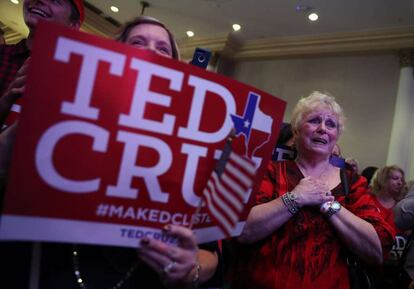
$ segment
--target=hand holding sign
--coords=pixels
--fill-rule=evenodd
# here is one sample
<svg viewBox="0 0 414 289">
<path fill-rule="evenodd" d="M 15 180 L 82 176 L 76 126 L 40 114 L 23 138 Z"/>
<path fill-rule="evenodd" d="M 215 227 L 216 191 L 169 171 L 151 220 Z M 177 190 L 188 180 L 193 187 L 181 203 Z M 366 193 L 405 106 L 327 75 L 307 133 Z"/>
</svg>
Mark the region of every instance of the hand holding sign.
<svg viewBox="0 0 414 289">
<path fill-rule="evenodd" d="M 252 125 L 249 136 L 240 135 L 233 142 L 234 152 L 251 156 L 259 166 L 254 187 L 263 172 L 263 165 L 270 157 L 285 107 L 284 102 L 261 91 L 189 65 L 99 38 L 43 23 L 38 29 L 29 75 L 23 113 L 20 120 L 11 175 L 1 229 L 1 239 L 27 239 L 106 244 L 135 247 L 138 240 L 148 235 L 167 242 L 173 242 L 160 229 L 167 224 L 188 226 L 193 219 L 198 243 L 218 239 L 225 235 L 212 223 L 204 207 L 199 214 L 193 214 L 213 167 L 220 154 L 227 136 L 233 126 L 232 117 L 246 117 L 245 108 L 250 107 L 251 95 L 255 95 L 254 113 L 248 117 Z M 249 202 L 232 236 L 239 233 L 247 216 Z"/>
</svg>

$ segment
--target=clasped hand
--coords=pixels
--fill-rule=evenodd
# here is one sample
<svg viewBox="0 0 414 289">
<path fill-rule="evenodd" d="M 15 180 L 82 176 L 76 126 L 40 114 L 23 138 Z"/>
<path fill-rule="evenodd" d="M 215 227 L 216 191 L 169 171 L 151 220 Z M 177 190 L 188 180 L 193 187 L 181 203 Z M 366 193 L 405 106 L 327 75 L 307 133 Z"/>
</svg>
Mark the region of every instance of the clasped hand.
<svg viewBox="0 0 414 289">
<path fill-rule="evenodd" d="M 292 191 L 296 196 L 296 200 L 295 200 L 299 207 L 308 206 L 319 206 L 326 202 L 335 200 L 333 196 L 332 196 L 328 186 L 324 183 L 315 178 L 309 177 L 304 177 L 299 183 Z"/>
</svg>

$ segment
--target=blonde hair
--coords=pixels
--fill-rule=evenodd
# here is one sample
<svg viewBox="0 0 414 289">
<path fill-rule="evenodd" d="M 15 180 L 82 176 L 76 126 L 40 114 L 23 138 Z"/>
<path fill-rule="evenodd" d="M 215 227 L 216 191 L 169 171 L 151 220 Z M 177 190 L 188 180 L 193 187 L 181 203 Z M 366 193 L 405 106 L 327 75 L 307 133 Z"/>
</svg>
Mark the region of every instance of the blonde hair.
<svg viewBox="0 0 414 289">
<path fill-rule="evenodd" d="M 291 124 L 293 131 L 298 131 L 300 126 L 303 122 L 303 119 L 306 114 L 316 109 L 321 108 L 327 108 L 333 112 L 337 116 L 338 120 L 338 136 L 343 132 L 344 128 L 345 117 L 342 109 L 339 105 L 335 100 L 334 97 L 324 93 L 318 91 L 314 91 L 308 96 L 300 99 L 296 105 L 293 111 L 291 120 Z"/>
<path fill-rule="evenodd" d="M 386 166 L 381 168 L 376 171 L 371 181 L 372 193 L 376 195 L 378 195 L 381 191 L 385 187 L 388 180 L 392 171 L 399 171 L 402 175 L 404 181 L 405 175 L 405 174 L 403 170 L 399 167 L 395 165 L 390 165 L 392 166 Z M 401 192 L 403 191 L 402 189 Z"/>
</svg>

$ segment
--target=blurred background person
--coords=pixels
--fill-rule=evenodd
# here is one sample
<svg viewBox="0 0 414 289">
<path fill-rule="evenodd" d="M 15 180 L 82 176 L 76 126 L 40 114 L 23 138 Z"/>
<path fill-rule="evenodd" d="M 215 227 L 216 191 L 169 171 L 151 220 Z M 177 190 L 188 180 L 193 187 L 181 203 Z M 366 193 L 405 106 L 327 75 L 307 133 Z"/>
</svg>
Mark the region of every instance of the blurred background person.
<svg viewBox="0 0 414 289">
<path fill-rule="evenodd" d="M 398 228 L 402 230 L 414 230 L 414 181 L 407 181 L 405 188 L 406 194 L 395 206 L 393 210 L 394 212 L 394 217 L 395 223 Z"/>
<path fill-rule="evenodd" d="M 358 174 L 359 172 L 359 166 L 357 160 L 353 158 L 349 157 L 345 159 L 346 164 L 348 164 L 348 167 L 352 169 L 354 172 Z"/>
<path fill-rule="evenodd" d="M 404 192 L 405 178 L 404 170 L 395 165 L 390 166 L 385 166 L 377 170 L 372 180 L 372 192 L 378 210 L 382 216 L 390 225 L 395 227 L 393 209 L 396 204 L 402 197 Z M 401 269 L 400 264 L 402 253 L 404 250 L 407 240 L 408 234 L 403 230 L 396 229 L 396 234 L 393 246 L 389 253 L 389 257 L 382 267 L 375 270 L 375 278 L 376 288 L 388 289 L 399 287 L 397 285 L 400 281 L 400 273 Z"/>
<path fill-rule="evenodd" d="M 395 206 L 393 210 L 395 223 L 399 230 L 406 230 L 410 231 L 410 237 L 408 238 L 404 254 L 403 252 L 401 263 L 401 269 L 400 273 L 401 285 L 399 288 L 405 288 L 414 289 L 414 248 L 413 241 L 414 219 L 414 181 L 408 181 L 405 187 L 407 192 L 403 199 L 400 200 Z"/>
<path fill-rule="evenodd" d="M 365 177 L 367 180 L 368 186 L 371 186 L 372 177 L 373 177 L 375 173 L 378 169 L 378 168 L 373 166 L 369 166 L 365 168 L 364 168 L 362 172 L 361 171 L 361 176 Z"/>
<path fill-rule="evenodd" d="M 294 138 L 291 126 L 289 123 L 282 123 L 276 145 L 273 152 L 272 158 L 274 161 L 289 160 L 294 160 L 296 157 L 297 152 L 294 146 Z"/>
<path fill-rule="evenodd" d="M 394 225 L 393 208 L 396 204 L 398 200 L 402 199 L 402 194 L 405 183 L 404 172 L 402 169 L 397 166 L 393 165 L 394 166 L 386 166 L 379 169 L 375 174 L 372 180 L 372 192 L 375 197 L 374 199 L 377 206 L 381 214 L 386 221 L 393 225 Z"/>
</svg>

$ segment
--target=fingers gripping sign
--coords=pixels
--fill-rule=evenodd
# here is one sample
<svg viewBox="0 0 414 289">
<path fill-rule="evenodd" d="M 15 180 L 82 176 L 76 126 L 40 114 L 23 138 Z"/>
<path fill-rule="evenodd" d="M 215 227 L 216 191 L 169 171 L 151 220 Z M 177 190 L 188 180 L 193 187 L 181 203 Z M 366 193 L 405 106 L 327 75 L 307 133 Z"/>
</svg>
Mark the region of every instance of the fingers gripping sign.
<svg viewBox="0 0 414 289">
<path fill-rule="evenodd" d="M 141 241 L 141 246 L 138 250 L 138 257 L 145 263 L 157 272 L 165 284 L 173 284 L 181 281 L 185 279 L 197 264 L 197 258 L 198 248 L 194 234 L 188 228 L 173 225 L 169 225 L 164 228 L 165 233 L 178 239 L 178 246 L 164 243 L 158 240 L 147 238 L 143 238 Z"/>
</svg>

